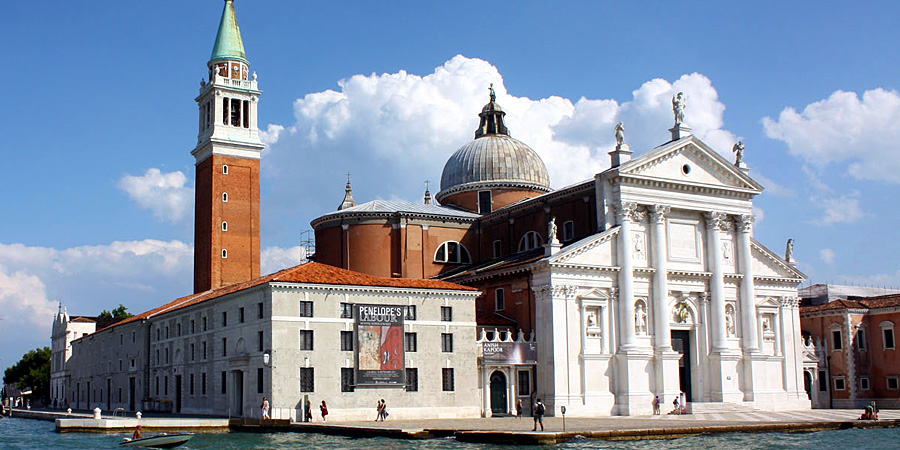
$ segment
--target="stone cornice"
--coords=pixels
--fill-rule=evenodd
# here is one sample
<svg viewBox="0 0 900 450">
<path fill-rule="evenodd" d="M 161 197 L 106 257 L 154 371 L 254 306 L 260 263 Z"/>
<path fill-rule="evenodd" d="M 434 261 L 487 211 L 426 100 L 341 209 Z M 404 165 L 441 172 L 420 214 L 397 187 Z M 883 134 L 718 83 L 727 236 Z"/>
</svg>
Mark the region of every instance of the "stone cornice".
<svg viewBox="0 0 900 450">
<path fill-rule="evenodd" d="M 427 288 L 404 288 L 377 286 L 339 285 L 304 283 L 281 282 L 270 282 L 266 284 L 271 286 L 273 291 L 284 292 L 288 292 L 306 289 L 320 291 L 335 291 L 362 292 L 372 294 L 380 294 L 389 293 L 407 295 L 422 295 L 428 297 L 472 297 L 473 299 L 481 294 L 481 291 L 454 290 Z"/>
<path fill-rule="evenodd" d="M 615 235 L 619 233 L 620 227 L 617 226 L 606 231 L 602 232 L 598 235 L 593 235 L 587 238 L 569 245 L 556 255 L 550 257 L 550 263 L 564 263 L 582 254 L 591 250 L 608 241 Z"/>
<path fill-rule="evenodd" d="M 451 195 L 464 192 L 491 189 L 515 189 L 532 190 L 546 193 L 551 191 L 549 188 L 538 183 L 534 183 L 509 180 L 497 180 L 495 181 L 482 181 L 467 183 L 455 186 L 449 189 L 440 191 L 435 195 L 435 199 L 440 202 L 445 198 Z"/>
<path fill-rule="evenodd" d="M 509 215 L 531 209 L 540 209 L 545 205 L 566 196 L 573 195 L 583 192 L 586 195 L 593 195 L 594 191 L 594 178 L 581 183 L 525 200 L 498 209 L 489 214 L 485 215 L 481 217 L 482 224 L 487 225 L 493 224 L 498 220 L 503 220 L 507 219 Z"/>
<path fill-rule="evenodd" d="M 315 219 L 309 223 L 316 230 L 326 227 L 344 223 L 348 220 L 379 220 L 386 221 L 392 219 L 416 219 L 424 221 L 431 220 L 437 222 L 454 222 L 458 224 L 473 224 L 479 219 L 475 217 L 468 218 L 456 216 L 413 212 L 397 211 L 385 211 L 381 212 L 371 211 L 362 211 L 342 212 L 338 211 Z"/>
</svg>

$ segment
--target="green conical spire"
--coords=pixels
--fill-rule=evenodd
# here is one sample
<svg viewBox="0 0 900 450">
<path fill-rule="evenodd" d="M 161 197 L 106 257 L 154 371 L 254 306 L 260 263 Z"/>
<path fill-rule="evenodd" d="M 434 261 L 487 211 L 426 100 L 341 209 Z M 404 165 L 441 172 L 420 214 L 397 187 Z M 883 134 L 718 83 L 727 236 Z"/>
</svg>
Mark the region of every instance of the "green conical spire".
<svg viewBox="0 0 900 450">
<path fill-rule="evenodd" d="M 233 3 L 233 0 L 226 0 L 210 62 L 218 60 L 237 60 L 250 64 L 247 60 L 237 19 Z"/>
</svg>

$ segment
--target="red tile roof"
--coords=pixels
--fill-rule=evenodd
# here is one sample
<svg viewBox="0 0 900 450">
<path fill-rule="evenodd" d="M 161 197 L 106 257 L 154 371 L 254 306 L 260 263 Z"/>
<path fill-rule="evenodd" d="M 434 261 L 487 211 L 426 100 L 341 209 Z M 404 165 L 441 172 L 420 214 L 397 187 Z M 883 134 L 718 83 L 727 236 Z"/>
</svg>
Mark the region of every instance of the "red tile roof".
<svg viewBox="0 0 900 450">
<path fill-rule="evenodd" d="M 387 278 L 374 276 L 315 262 L 308 262 L 248 281 L 208 291 L 182 297 L 161 306 L 124 320 L 111 326 L 114 326 L 141 320 L 217 298 L 229 294 L 271 282 L 282 282 L 316 284 L 406 288 L 415 289 L 434 289 L 476 292 L 478 289 L 444 281 L 427 279 Z"/>
<path fill-rule="evenodd" d="M 806 313 L 831 310 L 852 309 L 870 309 L 900 306 L 900 294 L 891 294 L 875 297 L 851 297 L 846 300 L 841 299 L 832 301 L 824 304 L 812 306 L 801 306 L 800 313 Z"/>
</svg>

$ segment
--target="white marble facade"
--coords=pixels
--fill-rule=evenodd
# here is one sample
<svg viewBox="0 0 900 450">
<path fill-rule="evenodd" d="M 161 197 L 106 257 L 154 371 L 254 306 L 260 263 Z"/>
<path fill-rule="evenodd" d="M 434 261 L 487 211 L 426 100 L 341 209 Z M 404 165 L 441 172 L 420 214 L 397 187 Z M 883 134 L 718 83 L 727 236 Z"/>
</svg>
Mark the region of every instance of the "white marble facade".
<svg viewBox="0 0 900 450">
<path fill-rule="evenodd" d="M 563 405 L 570 416 L 651 414 L 654 396 L 662 398 L 664 411 L 671 408 L 671 400 L 683 390 L 696 411 L 716 407 L 711 402 L 764 410 L 810 408 L 803 386 L 797 287 L 805 276 L 752 238 L 752 200 L 763 188 L 749 177 L 747 169 L 733 165 L 690 134 L 666 144 L 637 160 L 613 154 L 621 164 L 595 176 L 601 232 L 560 249 L 548 248 L 548 256 L 533 268 L 539 361 L 536 378 L 540 396 L 555 415 Z"/>
</svg>

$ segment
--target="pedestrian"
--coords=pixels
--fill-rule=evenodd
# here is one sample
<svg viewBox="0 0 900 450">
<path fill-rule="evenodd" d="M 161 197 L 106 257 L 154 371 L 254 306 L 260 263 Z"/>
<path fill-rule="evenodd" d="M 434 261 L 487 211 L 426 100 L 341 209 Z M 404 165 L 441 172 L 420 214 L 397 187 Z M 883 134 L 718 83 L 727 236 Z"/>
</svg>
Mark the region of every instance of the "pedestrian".
<svg viewBox="0 0 900 450">
<path fill-rule="evenodd" d="M 377 409 L 377 416 L 375 420 L 376 421 L 384 421 L 385 415 L 386 417 L 385 410 L 386 406 L 385 401 L 384 399 L 380 399 L 377 404 L 376 411 Z"/>
<path fill-rule="evenodd" d="M 670 414 L 680 414 L 681 409 L 679 405 L 679 396 L 675 396 L 673 403 L 674 408 Z"/>
<path fill-rule="evenodd" d="M 269 410 L 269 403 L 267 399 L 267 397 L 263 397 L 262 403 L 261 406 L 261 418 L 264 419 L 270 419 Z"/>
<path fill-rule="evenodd" d="M 323 422 L 327 422 L 328 409 L 327 408 L 326 402 L 323 400 L 321 403 L 320 407 L 320 411 L 323 421 Z"/>
<path fill-rule="evenodd" d="M 536 431 L 539 423 L 542 432 L 543 430 L 544 432 L 543 416 L 545 413 L 545 407 L 540 398 L 537 398 L 533 413 L 534 426 L 532 431 Z"/>
<path fill-rule="evenodd" d="M 523 410 L 523 404 L 521 399 L 519 399 L 516 404 L 516 415 L 517 419 L 521 419 L 522 418 Z"/>
<path fill-rule="evenodd" d="M 305 421 L 307 422 L 311 422 L 312 418 L 311 402 L 307 399 L 305 402 Z"/>
<path fill-rule="evenodd" d="M 653 415 L 660 415 L 660 405 L 661 401 L 658 395 L 657 395 L 653 401 L 652 403 L 653 411 Z"/>
</svg>

